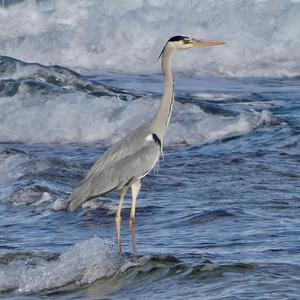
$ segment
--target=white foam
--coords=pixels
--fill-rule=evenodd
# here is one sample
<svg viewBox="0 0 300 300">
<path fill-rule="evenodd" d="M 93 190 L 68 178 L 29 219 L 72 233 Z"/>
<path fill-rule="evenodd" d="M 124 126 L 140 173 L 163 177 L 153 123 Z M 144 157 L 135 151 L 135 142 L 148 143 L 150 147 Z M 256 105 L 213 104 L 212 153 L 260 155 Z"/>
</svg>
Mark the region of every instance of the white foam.
<svg viewBox="0 0 300 300">
<path fill-rule="evenodd" d="M 277 1 L 229 1 L 221 0 L 181 2 L 148 0 L 124 2 L 88 0 L 61 1 L 53 0 L 51 6 L 54 10 L 46 13 L 39 10 L 34 1 L 26 1 L 5 9 L 0 9 L 0 53 L 25 60 L 103 70 L 115 70 L 127 72 L 160 72 L 160 65 L 155 63 L 163 45 L 170 36 L 182 34 L 198 38 L 208 38 L 225 40 L 226 46 L 194 50 L 179 53 L 174 66 L 181 70 L 200 73 L 218 73 L 236 76 L 293 76 L 300 75 L 298 43 L 300 36 L 299 22 L 300 2 L 295 0 Z"/>
<path fill-rule="evenodd" d="M 32 186 L 21 188 L 16 191 L 13 189 L 6 189 L 0 186 L 4 192 L 1 193 L 0 201 L 11 205 L 16 207 L 21 206 L 31 206 L 32 210 L 39 213 L 46 211 L 53 210 L 58 211 L 66 209 L 68 202 L 68 198 L 62 198 L 57 196 L 51 192 L 46 192 L 40 191 L 40 187 L 36 188 Z M 11 185 L 17 181 L 17 178 L 12 178 Z M 20 186 L 22 184 L 19 182 Z"/>
<path fill-rule="evenodd" d="M 51 143 L 88 142 L 103 141 L 104 145 L 109 145 L 117 141 L 145 121 L 150 119 L 158 108 L 160 100 L 147 96 L 134 101 L 127 102 L 114 97 L 95 97 L 72 93 L 58 96 L 44 103 L 32 97 L 29 104 L 25 101 L 20 100 L 20 95 L 8 98 L 3 98 L 0 107 L 0 117 L 2 121 L 0 135 L 0 141 L 17 141 L 39 143 Z M 175 101 L 174 110 L 166 139 L 166 145 L 183 144 L 190 144 L 208 142 L 230 136 L 245 134 L 255 128 L 258 121 L 263 114 L 251 112 L 234 117 L 228 117 L 206 113 L 195 104 L 182 104 Z M 269 113 L 266 123 L 271 121 L 273 116 Z"/>
<path fill-rule="evenodd" d="M 73 246 L 66 248 L 57 260 L 53 261 L 49 261 L 42 259 L 37 260 L 34 256 L 25 260 L 16 258 L 7 265 L 1 266 L 0 271 L 0 291 L 14 291 L 18 293 L 23 293 L 36 292 L 44 290 L 57 288 L 71 283 L 79 285 L 89 284 L 100 278 L 108 277 L 116 273 L 125 262 L 125 258 L 121 258 L 116 255 L 112 244 L 108 241 L 97 237 L 77 243 Z"/>
<path fill-rule="evenodd" d="M 166 139 L 166 143 L 171 145 L 184 143 L 190 145 L 198 143 L 206 143 L 231 137 L 240 136 L 248 133 L 260 126 L 267 125 L 273 122 L 272 114 L 269 111 L 265 110 L 259 113 L 254 111 L 250 114 L 241 113 L 239 116 L 229 117 L 204 113 L 198 106 L 190 105 L 190 109 L 185 109 L 183 104 L 177 103 L 177 108 L 174 112 L 174 116 L 173 121 L 170 125 Z"/>
<path fill-rule="evenodd" d="M 65 210 L 67 207 L 68 203 L 68 199 L 58 198 L 53 202 L 52 206 L 53 210 L 57 211 L 61 210 Z"/>
<path fill-rule="evenodd" d="M 12 98 L 2 98 L 0 116 L 3 121 L 0 133 L 0 139 L 3 141 L 16 141 L 41 143 L 46 142 L 68 142 L 77 141 L 86 142 L 110 138 L 116 127 L 109 124 L 111 113 L 122 106 L 123 101 L 106 97 L 97 98 L 93 96 L 89 98 L 74 94 L 65 94 L 45 103 L 39 103 L 38 99 L 35 101 L 31 98 L 32 105 L 27 105 L 20 101 L 20 95 Z M 116 125 L 118 124 L 116 119 Z"/>
<path fill-rule="evenodd" d="M 196 93 L 192 93 L 191 95 L 198 98 L 202 100 L 202 99 L 208 101 L 206 100 L 213 101 L 222 101 L 232 99 L 238 96 L 237 95 L 237 94 L 228 93 L 212 92 L 208 93 L 208 92 L 200 92 Z"/>
<path fill-rule="evenodd" d="M 87 208 L 92 209 L 92 210 L 101 208 L 102 209 L 106 210 L 108 215 L 115 214 L 116 211 L 118 207 L 118 204 L 114 201 L 115 202 L 109 201 L 107 197 L 103 201 L 98 199 L 94 200 L 91 200 L 82 204 L 82 208 L 87 209 Z"/>
</svg>

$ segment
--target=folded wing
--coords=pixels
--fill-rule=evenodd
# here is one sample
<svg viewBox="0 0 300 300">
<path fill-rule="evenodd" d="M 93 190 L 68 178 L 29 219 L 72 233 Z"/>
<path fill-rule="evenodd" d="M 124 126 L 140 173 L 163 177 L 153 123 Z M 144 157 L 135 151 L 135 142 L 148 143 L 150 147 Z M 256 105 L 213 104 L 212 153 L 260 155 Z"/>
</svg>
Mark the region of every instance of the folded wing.
<svg viewBox="0 0 300 300">
<path fill-rule="evenodd" d="M 148 139 L 150 135 L 143 131 L 141 131 L 133 144 L 130 138 L 131 134 L 119 142 L 115 144 L 105 152 L 101 159 L 96 162 L 80 185 L 75 189 L 70 198 L 70 202 L 68 208 L 71 212 L 83 203 L 91 199 L 107 193 L 113 190 L 121 190 L 124 186 L 129 185 L 133 182 L 143 177 L 152 169 L 159 158 L 161 145 L 154 139 Z"/>
</svg>

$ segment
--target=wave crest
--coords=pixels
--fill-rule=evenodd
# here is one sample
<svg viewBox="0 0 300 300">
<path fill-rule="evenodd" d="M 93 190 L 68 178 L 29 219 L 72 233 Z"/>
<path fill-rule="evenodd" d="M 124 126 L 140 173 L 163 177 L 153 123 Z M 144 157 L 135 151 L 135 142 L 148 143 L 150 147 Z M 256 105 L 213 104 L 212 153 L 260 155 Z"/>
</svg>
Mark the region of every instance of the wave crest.
<svg viewBox="0 0 300 300">
<path fill-rule="evenodd" d="M 214 0 L 206 2 L 194 1 L 187 3 L 168 1 L 159 2 L 154 0 L 128 3 L 90 0 L 79 0 L 68 2 L 54 0 L 48 3 L 51 8 L 44 11 L 29 1 L 4 9 L 0 9 L 1 18 L 0 49 L 1 53 L 22 59 L 84 68 L 130 72 L 157 72 L 160 65 L 155 63 L 165 41 L 172 35 L 184 34 L 197 38 L 208 38 L 224 40 L 227 46 L 180 54 L 185 58 L 176 60 L 176 68 L 187 71 L 213 74 L 218 73 L 234 76 L 260 76 L 275 77 L 296 76 L 300 74 L 298 45 L 299 35 L 298 17 L 300 9 L 300 3 L 292 0 L 280 1 L 224 1 Z"/>
</svg>

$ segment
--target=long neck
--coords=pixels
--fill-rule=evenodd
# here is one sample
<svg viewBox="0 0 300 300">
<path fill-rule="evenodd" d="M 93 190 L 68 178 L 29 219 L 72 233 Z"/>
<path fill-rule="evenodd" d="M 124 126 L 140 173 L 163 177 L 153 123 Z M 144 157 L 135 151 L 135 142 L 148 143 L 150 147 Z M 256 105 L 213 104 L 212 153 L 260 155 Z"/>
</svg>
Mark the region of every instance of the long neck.
<svg viewBox="0 0 300 300">
<path fill-rule="evenodd" d="M 161 103 L 158 111 L 152 120 L 152 124 L 153 128 L 159 136 L 161 140 L 163 140 L 169 121 L 171 115 L 174 98 L 174 83 L 173 76 L 171 68 L 171 60 L 174 52 L 175 51 L 171 48 L 166 47 L 162 55 L 162 62 L 161 64 L 164 77 L 164 91 Z"/>
</svg>

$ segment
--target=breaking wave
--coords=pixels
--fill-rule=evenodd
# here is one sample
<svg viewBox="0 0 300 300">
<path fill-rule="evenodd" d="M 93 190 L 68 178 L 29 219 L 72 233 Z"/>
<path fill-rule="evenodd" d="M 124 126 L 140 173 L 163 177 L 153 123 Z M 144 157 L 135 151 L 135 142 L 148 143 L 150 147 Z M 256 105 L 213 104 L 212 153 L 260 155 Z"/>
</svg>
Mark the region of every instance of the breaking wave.
<svg viewBox="0 0 300 300">
<path fill-rule="evenodd" d="M 0 57 L 0 67 L 2 71 L 0 83 L 0 117 L 1 121 L 0 136 L 0 142 L 61 143 L 67 143 L 76 142 L 80 143 L 95 142 L 100 142 L 104 145 L 112 144 L 142 123 L 151 118 L 158 108 L 160 99 L 146 94 L 140 94 L 103 85 L 64 67 L 56 66 L 46 66 L 34 63 L 27 63 L 8 57 Z M 259 126 L 271 124 L 273 119 L 271 113 L 267 111 L 242 113 L 232 116 L 226 116 L 208 113 L 202 110 L 198 105 L 190 103 L 182 103 L 175 101 L 174 111 L 166 141 L 167 145 L 204 143 L 245 134 Z"/>
<path fill-rule="evenodd" d="M 222 272 L 231 272 L 250 271 L 261 267 L 255 264 L 234 263 L 226 265 L 220 265 L 207 260 L 195 266 L 190 266 L 173 256 L 144 256 L 136 257 L 118 256 L 112 243 L 97 237 L 87 240 L 79 242 L 72 246 L 68 247 L 59 255 L 50 253 L 25 251 L 21 252 L 4 250 L 0 255 L 0 293 L 13 292 L 17 294 L 32 293 L 60 288 L 71 289 L 93 283 L 104 278 L 106 279 L 105 286 L 101 287 L 101 281 L 96 285 L 98 294 L 109 294 L 129 284 L 134 284 L 172 276 L 177 276 L 181 274 L 187 278 L 199 277 L 202 274 L 222 274 Z"/>
<path fill-rule="evenodd" d="M 4 9 L 0 7 L 0 54 L 6 55 L 29 61 L 37 61 L 41 63 L 74 66 L 82 68 L 131 72 L 159 72 L 159 64 L 154 64 L 163 45 L 170 36 L 182 34 L 194 37 L 226 40 L 227 46 L 192 51 L 178 55 L 185 58 L 175 60 L 176 68 L 184 71 L 235 76 L 264 76 L 271 77 L 294 76 L 300 75 L 298 43 L 300 37 L 299 22 L 300 2 L 295 0 L 277 1 L 268 0 L 238 1 L 227 1 L 223 0 L 178 2 L 170 1 L 136 1 L 132 2 L 84 0 L 68 1 L 49 0 L 40 2 L 39 7 L 31 0 Z"/>
<path fill-rule="evenodd" d="M 42 103 L 37 99 L 31 98 L 29 103 L 23 101 L 18 97 L 2 98 L 0 114 L 2 121 L 0 136 L 0 141 L 40 143 L 101 142 L 106 146 L 115 142 L 152 116 L 153 108 L 158 109 L 159 101 L 148 96 L 132 102 L 125 102 L 116 97 L 84 97 L 72 94 L 64 94 L 56 97 L 50 101 Z M 169 130 L 166 139 L 166 145 L 205 143 L 226 138 L 245 134 L 259 126 L 268 124 L 272 122 L 272 114 L 266 110 L 259 113 L 242 114 L 231 117 L 219 116 L 206 113 L 196 105 L 190 104 L 183 104 L 176 102 Z"/>
</svg>

